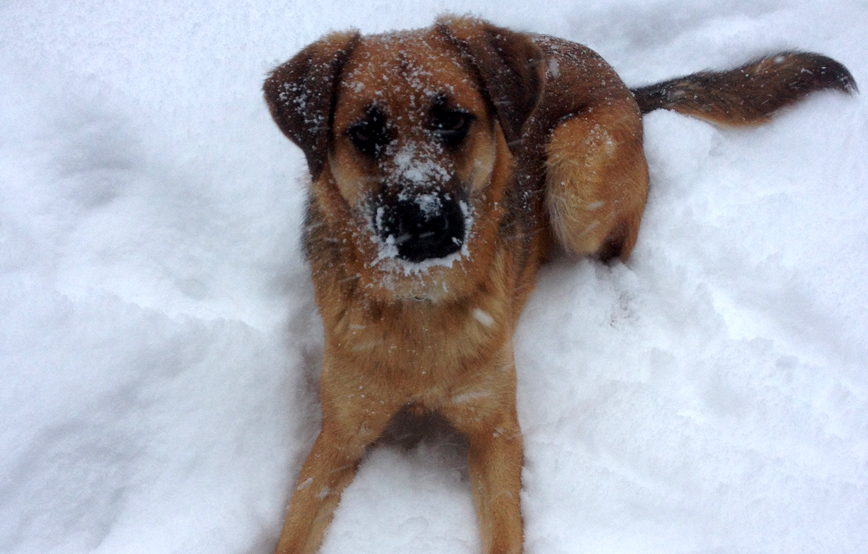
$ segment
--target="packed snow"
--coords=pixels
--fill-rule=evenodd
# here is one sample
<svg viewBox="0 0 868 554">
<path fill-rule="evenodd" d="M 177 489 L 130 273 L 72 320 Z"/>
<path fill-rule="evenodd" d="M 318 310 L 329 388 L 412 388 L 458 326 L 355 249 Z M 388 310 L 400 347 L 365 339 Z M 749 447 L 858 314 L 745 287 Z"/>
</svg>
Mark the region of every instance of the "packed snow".
<svg viewBox="0 0 868 554">
<path fill-rule="evenodd" d="M 472 12 L 505 26 L 580 41 L 601 53 L 632 87 L 707 68 L 731 67 L 768 52 L 797 48 L 820 52 L 844 62 L 864 89 L 868 84 L 868 6 L 862 1 L 766 0 L 688 1 L 662 0 L 411 2 L 246 2 L 27 0 L 0 5 L 0 441 L 0 551 L 10 554 L 269 553 L 276 543 L 292 484 L 318 429 L 317 383 L 323 337 L 299 243 L 306 169 L 304 157 L 273 125 L 259 90 L 269 70 L 324 33 L 355 26 L 365 33 L 426 26 L 442 11 Z M 526 450 L 523 497 L 527 553 L 868 553 L 868 103 L 864 97 L 822 92 L 758 129 L 726 130 L 663 111 L 646 117 L 646 146 L 653 186 L 637 248 L 626 265 L 560 259 L 545 269 L 517 330 L 518 403 Z M 460 446 L 431 440 L 410 451 L 389 447 L 372 451 L 343 498 L 323 545 L 322 553 L 477 553 L 480 544 Z"/>
</svg>

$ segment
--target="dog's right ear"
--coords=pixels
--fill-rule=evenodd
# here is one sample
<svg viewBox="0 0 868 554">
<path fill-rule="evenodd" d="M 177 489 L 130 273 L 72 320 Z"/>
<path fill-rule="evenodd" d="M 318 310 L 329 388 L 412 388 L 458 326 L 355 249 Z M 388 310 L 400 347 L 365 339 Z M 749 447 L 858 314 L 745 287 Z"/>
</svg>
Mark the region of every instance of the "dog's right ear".
<svg viewBox="0 0 868 554">
<path fill-rule="evenodd" d="M 323 169 L 330 138 L 334 109 L 336 90 L 343 67 L 359 39 L 359 32 L 332 33 L 305 48 L 290 60 L 272 71 L 263 86 L 264 96 L 274 120 L 283 133 L 304 152 L 312 178 L 316 180 Z"/>
<path fill-rule="evenodd" d="M 436 26 L 458 49 L 464 59 L 473 69 L 481 83 L 482 92 L 496 113 L 502 129 L 511 149 L 520 142 L 524 123 L 535 108 L 541 96 L 545 81 L 545 66 L 543 53 L 528 35 L 493 26 L 485 21 L 463 17 L 444 16 L 438 19 Z"/>
</svg>

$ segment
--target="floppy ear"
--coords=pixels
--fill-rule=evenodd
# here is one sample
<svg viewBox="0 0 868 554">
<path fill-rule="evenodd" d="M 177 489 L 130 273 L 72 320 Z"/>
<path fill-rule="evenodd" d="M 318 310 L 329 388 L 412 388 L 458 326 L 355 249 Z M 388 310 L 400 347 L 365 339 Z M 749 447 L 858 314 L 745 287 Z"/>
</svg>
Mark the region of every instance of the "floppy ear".
<svg viewBox="0 0 868 554">
<path fill-rule="evenodd" d="M 480 20 L 465 18 L 444 17 L 438 20 L 437 27 L 458 49 L 465 60 L 477 74 L 485 95 L 496 113 L 510 148 L 519 143 L 523 125 L 537 104 L 544 86 L 544 54 L 527 35 L 500 28 Z"/>
<path fill-rule="evenodd" d="M 323 168 L 330 137 L 337 85 L 342 69 L 359 38 L 358 31 L 331 34 L 308 46 L 286 63 L 276 68 L 264 83 L 263 89 L 272 117 L 282 132 L 304 151 L 312 178 L 317 179 Z"/>
</svg>

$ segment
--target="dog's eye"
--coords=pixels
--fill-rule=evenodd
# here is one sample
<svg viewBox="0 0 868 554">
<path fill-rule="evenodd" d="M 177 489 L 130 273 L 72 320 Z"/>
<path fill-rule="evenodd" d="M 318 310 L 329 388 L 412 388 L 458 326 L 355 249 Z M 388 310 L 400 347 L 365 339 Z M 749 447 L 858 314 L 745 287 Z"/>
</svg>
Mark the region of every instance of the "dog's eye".
<svg viewBox="0 0 868 554">
<path fill-rule="evenodd" d="M 459 132 L 465 130 L 469 123 L 468 115 L 462 112 L 450 112 L 441 123 L 443 131 L 452 132 Z"/>
<path fill-rule="evenodd" d="M 363 153 L 368 156 L 374 157 L 378 157 L 388 142 L 388 134 L 385 128 L 369 122 L 363 122 L 348 129 L 347 134 L 353 144 Z"/>
<path fill-rule="evenodd" d="M 355 147 L 365 155 L 376 158 L 380 156 L 383 150 L 390 140 L 390 134 L 388 129 L 385 124 L 384 118 L 377 110 L 371 110 L 367 118 L 351 126 L 347 129 L 346 134 Z"/>
<path fill-rule="evenodd" d="M 366 143 L 371 142 L 374 136 L 374 133 L 370 125 L 358 125 L 350 130 L 351 138 L 354 142 L 362 143 Z"/>
<path fill-rule="evenodd" d="M 433 130 L 447 146 L 456 146 L 462 142 L 468 133 L 471 124 L 474 118 L 471 114 L 461 110 L 444 110 L 443 112 L 435 114 L 433 121 Z"/>
</svg>

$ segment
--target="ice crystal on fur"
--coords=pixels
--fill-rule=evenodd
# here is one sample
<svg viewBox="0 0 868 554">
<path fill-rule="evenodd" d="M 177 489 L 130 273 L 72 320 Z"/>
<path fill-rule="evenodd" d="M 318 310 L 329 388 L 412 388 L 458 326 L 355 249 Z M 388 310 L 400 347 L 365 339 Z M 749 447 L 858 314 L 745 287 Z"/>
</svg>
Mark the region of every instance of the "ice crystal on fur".
<svg viewBox="0 0 868 554">
<path fill-rule="evenodd" d="M 494 318 L 486 312 L 478 308 L 473 310 L 473 315 L 475 319 L 486 327 L 491 327 L 495 322 Z"/>
<path fill-rule="evenodd" d="M 426 144 L 420 148 L 414 143 L 403 146 L 394 157 L 397 177 L 415 185 L 422 185 L 430 183 L 442 183 L 449 180 L 450 172 L 442 164 L 437 162 L 440 149 L 430 144 Z"/>
</svg>

